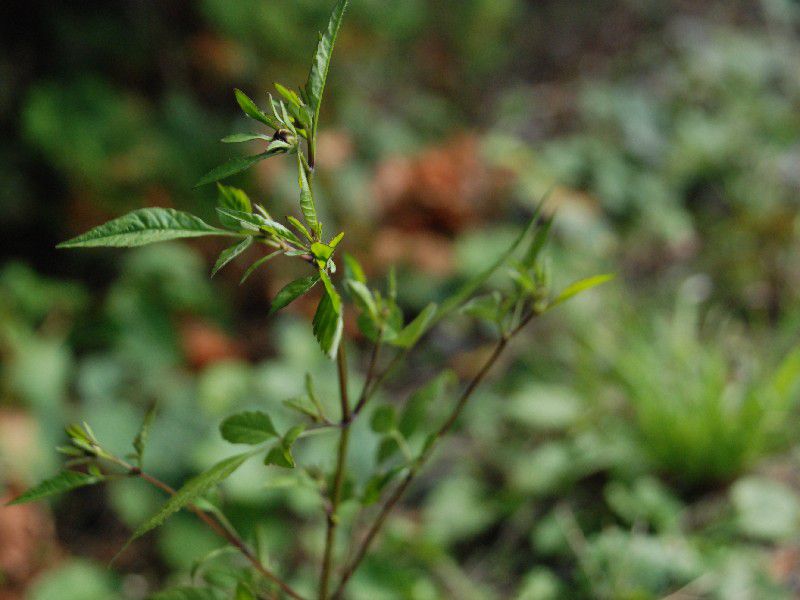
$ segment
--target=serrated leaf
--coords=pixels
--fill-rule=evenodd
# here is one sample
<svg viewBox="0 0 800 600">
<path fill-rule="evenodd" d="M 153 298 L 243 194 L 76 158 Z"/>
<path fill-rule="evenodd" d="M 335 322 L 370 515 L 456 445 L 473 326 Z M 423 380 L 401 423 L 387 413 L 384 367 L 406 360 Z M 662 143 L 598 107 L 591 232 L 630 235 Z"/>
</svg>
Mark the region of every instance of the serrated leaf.
<svg viewBox="0 0 800 600">
<path fill-rule="evenodd" d="M 100 476 L 74 471 L 63 471 L 53 477 L 43 481 L 34 487 L 29 489 L 9 503 L 8 505 L 17 505 L 36 501 L 82 487 L 96 484 L 101 482 L 105 479 Z"/>
<path fill-rule="evenodd" d="M 157 405 L 154 401 L 150 406 L 145 415 L 139 430 L 133 442 L 137 464 L 140 468 L 142 466 L 144 453 L 145 450 L 150 428 L 155 417 Z"/>
<path fill-rule="evenodd" d="M 237 235 L 207 224 L 199 218 L 187 213 L 167 208 L 145 208 L 134 211 L 94 228 L 79 236 L 57 245 L 57 248 L 104 247 L 134 247 L 167 240 L 214 235 Z"/>
<path fill-rule="evenodd" d="M 214 277 L 216 273 L 244 252 L 252 245 L 254 238 L 249 235 L 238 244 L 223 251 L 219 256 L 212 270 L 211 276 Z"/>
<path fill-rule="evenodd" d="M 341 23 L 349 0 L 339 0 L 332 13 L 325 33 L 320 37 L 314 57 L 305 90 L 309 105 L 313 114 L 313 132 L 314 138 L 318 124 L 321 102 L 330 66 L 332 53 Z"/>
<path fill-rule="evenodd" d="M 612 274 L 601 274 L 574 282 L 568 286 L 549 304 L 548 308 L 552 308 L 570 299 L 583 292 L 613 280 L 615 276 Z"/>
<path fill-rule="evenodd" d="M 322 279 L 325 284 L 326 290 L 320 301 L 312 323 L 314 334 L 325 354 L 331 358 L 335 357 L 341 338 L 343 326 L 341 299 L 325 273 L 321 272 Z"/>
<path fill-rule="evenodd" d="M 272 447 L 267 454 L 264 460 L 264 464 L 279 466 L 285 468 L 295 468 L 295 461 L 292 452 L 293 444 L 306 428 L 301 425 L 290 428 L 284 435 L 279 443 Z"/>
<path fill-rule="evenodd" d="M 256 155 L 235 158 L 223 164 L 216 167 L 204 175 L 194 186 L 196 188 L 221 180 L 246 170 L 254 164 L 269 157 L 275 153 L 267 151 Z"/>
<path fill-rule="evenodd" d="M 149 519 L 138 528 L 127 542 L 125 547 L 148 532 L 164 523 L 170 516 L 192 503 L 209 490 L 222 482 L 237 470 L 254 452 L 249 452 L 229 457 L 217 463 L 209 469 L 191 479 L 183 486 Z"/>
<path fill-rule="evenodd" d="M 298 151 L 298 179 L 300 190 L 300 205 L 301 211 L 306 222 L 317 240 L 321 235 L 321 230 L 314 203 L 313 194 L 305 171 L 304 160 L 302 153 Z"/>
<path fill-rule="evenodd" d="M 370 426 L 373 432 L 378 433 L 388 433 L 395 427 L 397 418 L 395 408 L 390 405 L 381 405 L 374 410 L 370 420 Z"/>
<path fill-rule="evenodd" d="M 255 140 L 271 141 L 271 136 L 262 134 L 240 133 L 229 135 L 219 140 L 224 143 L 240 143 L 247 142 Z"/>
<path fill-rule="evenodd" d="M 273 118 L 268 115 L 258 108 L 254 101 L 247 96 L 244 92 L 237 88 L 234 91 L 237 102 L 244 113 L 249 117 L 255 120 L 263 123 L 275 129 L 278 129 L 278 125 Z"/>
<path fill-rule="evenodd" d="M 267 440 L 278 436 L 270 417 L 265 413 L 258 411 L 249 411 L 233 415 L 225 419 L 220 426 L 221 435 L 227 441 L 233 443 L 254 445 L 262 443 Z"/>
<path fill-rule="evenodd" d="M 430 324 L 436 315 L 438 305 L 435 303 L 431 303 L 418 314 L 416 318 L 401 330 L 398 333 L 394 338 L 389 340 L 392 345 L 403 348 L 408 348 L 413 347 L 424 333 L 430 328 Z"/>
<path fill-rule="evenodd" d="M 240 281 L 240 285 L 244 283 L 257 269 L 269 261 L 273 258 L 281 254 L 282 252 L 280 249 L 266 255 L 258 260 L 248 267 Z"/>
<path fill-rule="evenodd" d="M 273 314 L 278 311 L 287 306 L 292 302 L 309 291 L 319 282 L 320 278 L 319 274 L 315 274 L 310 276 L 298 279 L 291 282 L 279 291 L 272 303 L 269 314 Z"/>
</svg>

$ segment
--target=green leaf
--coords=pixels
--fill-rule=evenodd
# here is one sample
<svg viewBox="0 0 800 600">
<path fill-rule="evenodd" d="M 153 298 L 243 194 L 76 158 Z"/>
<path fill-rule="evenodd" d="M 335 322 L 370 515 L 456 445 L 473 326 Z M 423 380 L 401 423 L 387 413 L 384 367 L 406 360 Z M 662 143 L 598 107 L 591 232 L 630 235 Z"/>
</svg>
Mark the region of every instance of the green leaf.
<svg viewBox="0 0 800 600">
<path fill-rule="evenodd" d="M 395 427 L 397 418 L 395 408 L 390 405 L 381 405 L 375 409 L 371 417 L 370 424 L 372 431 L 379 433 L 387 433 Z"/>
<path fill-rule="evenodd" d="M 146 413 L 144 417 L 143 421 L 137 434 L 133 441 L 133 445 L 135 452 L 135 457 L 138 465 L 141 469 L 143 462 L 143 458 L 146 445 L 149 434 L 149 431 L 156 414 L 157 403 L 153 402 Z"/>
<path fill-rule="evenodd" d="M 254 238 L 249 235 L 238 244 L 223 251 L 218 258 L 212 271 L 212 277 L 220 270 L 245 251 L 252 245 Z"/>
<path fill-rule="evenodd" d="M 258 411 L 240 413 L 226 418 L 220 426 L 220 432 L 225 440 L 232 443 L 255 445 L 263 442 L 278 435 L 268 414 Z"/>
<path fill-rule="evenodd" d="M 374 298 L 372 294 L 365 284 L 359 281 L 350 279 L 345 279 L 345 287 L 348 293 L 360 310 L 370 315 L 373 319 L 377 318 L 377 307 Z"/>
<path fill-rule="evenodd" d="M 465 314 L 475 318 L 488 321 L 494 323 L 498 322 L 502 315 L 501 311 L 502 305 L 502 297 L 498 291 L 493 293 L 483 295 L 473 298 L 461 307 L 460 311 Z"/>
<path fill-rule="evenodd" d="M 288 214 L 287 219 L 295 228 L 299 232 L 310 242 L 314 240 L 311 235 L 305 226 L 297 219 L 293 216 L 289 215 Z"/>
<path fill-rule="evenodd" d="M 73 471 L 63 471 L 55 476 L 42 482 L 26 491 L 15 499 L 6 505 L 17 505 L 36 501 L 82 487 L 96 484 L 104 481 L 104 477 Z"/>
<path fill-rule="evenodd" d="M 252 213 L 252 204 L 250 198 L 244 190 L 235 187 L 217 183 L 217 187 L 219 192 L 218 203 L 219 207 L 248 213 Z"/>
<path fill-rule="evenodd" d="M 342 335 L 343 323 L 341 299 L 325 273 L 320 272 L 327 292 L 322 296 L 313 320 L 313 332 L 323 352 L 331 358 L 335 358 Z"/>
<path fill-rule="evenodd" d="M 134 211 L 94 228 L 79 236 L 58 245 L 57 248 L 102 247 L 134 247 L 167 240 L 213 235 L 234 235 L 227 231 L 208 225 L 199 218 L 187 213 L 167 208 L 145 208 Z"/>
<path fill-rule="evenodd" d="M 570 299 L 583 292 L 613 280 L 615 276 L 612 274 L 602 274 L 577 281 L 568 286 L 549 304 L 548 308 L 552 308 Z"/>
<path fill-rule="evenodd" d="M 319 40 L 305 89 L 307 100 L 314 115 L 313 132 L 314 138 L 318 124 L 321 102 L 330 66 L 332 53 L 341 23 L 349 0 L 339 0 L 334 9 L 325 32 Z"/>
<path fill-rule="evenodd" d="M 245 583 L 240 581 L 238 583 L 236 588 L 234 600 L 257 600 L 256 596 L 253 592 Z"/>
<path fill-rule="evenodd" d="M 334 249 L 327 245 L 321 242 L 314 242 L 311 246 L 310 250 L 314 257 L 317 261 L 320 268 L 323 269 L 326 267 L 328 261 L 333 254 Z"/>
<path fill-rule="evenodd" d="M 420 338 L 428 329 L 437 312 L 438 307 L 436 303 L 431 303 L 417 315 L 418 316 L 399 332 L 394 338 L 389 340 L 392 345 L 403 348 L 410 348 L 414 346 Z"/>
<path fill-rule="evenodd" d="M 291 105 L 298 106 L 298 107 L 302 105 L 302 102 L 298 95 L 293 91 L 288 89 L 284 86 L 276 82 L 274 85 L 276 89 L 285 100 Z"/>
<path fill-rule="evenodd" d="M 285 307 L 295 300 L 309 291 L 319 282 L 320 278 L 319 274 L 315 274 L 310 276 L 298 279 L 291 282 L 279 291 L 272 303 L 269 314 L 273 314 Z"/>
<path fill-rule="evenodd" d="M 452 370 L 445 370 L 413 393 L 407 402 L 399 421 L 398 428 L 404 437 L 409 438 L 426 421 L 429 411 L 429 407 L 439 401 L 444 395 L 448 386 L 454 384 L 458 379 Z"/>
<path fill-rule="evenodd" d="M 360 500 L 363 506 L 368 506 L 373 504 L 378 501 L 383 490 L 404 468 L 400 466 L 392 469 L 384 473 L 378 473 L 372 476 L 366 484 Z"/>
<path fill-rule="evenodd" d="M 206 471 L 191 479 L 182 487 L 149 519 L 137 529 L 120 552 L 121 553 L 132 542 L 163 523 L 168 518 L 176 512 L 191 504 L 206 492 L 226 479 L 242 465 L 254 452 L 249 452 L 229 457 L 217 463 Z"/>
<path fill-rule="evenodd" d="M 551 218 L 544 221 L 544 223 L 537 229 L 530 246 L 526 252 L 522 262 L 525 267 L 529 269 L 535 265 L 541 252 L 549 238 L 550 233 L 553 223 L 553 219 Z"/>
<path fill-rule="evenodd" d="M 247 169 L 254 164 L 275 154 L 276 152 L 267 151 L 256 155 L 235 158 L 213 169 L 207 173 L 195 184 L 195 188 L 224 179 Z"/>
<path fill-rule="evenodd" d="M 245 114 L 249 117 L 255 120 L 263 123 L 275 129 L 279 128 L 278 123 L 270 116 L 259 109 L 253 101 L 245 93 L 238 89 L 235 89 L 234 91 L 237 102 Z"/>
<path fill-rule="evenodd" d="M 301 425 L 292 427 L 282 438 L 281 441 L 270 449 L 264 460 L 264 465 L 273 465 L 285 468 L 295 468 L 295 461 L 292 452 L 292 448 L 295 441 L 306 428 Z"/>
<path fill-rule="evenodd" d="M 295 245 L 302 246 L 302 241 L 290 230 L 282 224 L 260 214 L 250 213 L 223 208 L 217 208 L 217 212 L 221 215 L 238 221 L 242 228 L 254 231 L 258 231 L 263 230 Z"/>
<path fill-rule="evenodd" d="M 240 281 L 240 285 L 244 283 L 257 269 L 269 261 L 273 258 L 281 254 L 282 252 L 280 249 L 266 255 L 255 262 L 246 270 L 241 280 Z"/>
<path fill-rule="evenodd" d="M 220 596 L 216 592 L 209 588 L 202 588 L 183 586 L 161 591 L 149 597 L 149 600 L 220 600 Z"/>
<path fill-rule="evenodd" d="M 297 152 L 298 160 L 299 183 L 300 191 L 300 207 L 304 218 L 310 229 L 314 232 L 316 239 L 321 238 L 321 228 L 318 219 L 314 202 L 312 190 L 305 171 L 304 160 L 302 153 Z"/>
<path fill-rule="evenodd" d="M 256 140 L 261 140 L 269 142 L 272 140 L 271 136 L 260 134 L 240 133 L 229 135 L 219 140 L 224 143 L 241 143 Z"/>
<path fill-rule="evenodd" d="M 345 277 L 351 280 L 357 281 L 365 285 L 367 281 L 365 274 L 361 265 L 356 258 L 348 253 L 344 253 Z"/>
</svg>

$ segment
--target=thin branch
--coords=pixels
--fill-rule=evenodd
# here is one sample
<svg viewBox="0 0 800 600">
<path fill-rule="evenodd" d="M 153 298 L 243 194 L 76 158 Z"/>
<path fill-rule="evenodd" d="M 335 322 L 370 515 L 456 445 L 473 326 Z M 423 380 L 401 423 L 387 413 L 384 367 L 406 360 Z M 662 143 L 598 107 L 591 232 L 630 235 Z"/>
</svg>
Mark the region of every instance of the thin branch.
<svg viewBox="0 0 800 600">
<path fill-rule="evenodd" d="M 337 357 L 338 376 L 340 389 L 341 419 L 342 424 L 337 453 L 337 461 L 329 508 L 327 512 L 327 525 L 319 592 L 319 600 L 326 600 L 328 596 L 332 564 L 333 551 L 335 543 L 335 536 L 339 520 L 338 510 L 346 467 L 346 461 L 350 432 L 351 414 L 348 390 L 348 378 L 345 345 L 341 343 L 338 350 Z"/>
<path fill-rule="evenodd" d="M 345 587 L 352 576 L 360 565 L 374 540 L 383 527 L 388 517 L 424 465 L 426 464 L 436 446 L 442 438 L 448 434 L 463 411 L 469 400 L 508 345 L 509 341 L 523 329 L 539 312 L 533 310 L 513 330 L 499 340 L 494 350 L 480 370 L 465 388 L 447 419 L 433 435 L 423 451 L 412 466 L 407 474 L 384 503 L 376 518 L 359 547 L 353 559 L 343 570 L 340 582 L 331 598 L 337 599 L 341 598 Z"/>
<path fill-rule="evenodd" d="M 238 550 L 262 576 L 275 584 L 290 597 L 296 600 L 304 600 L 303 596 L 298 593 L 287 583 L 263 565 L 255 554 L 232 528 L 226 527 L 194 504 L 190 504 L 187 508 L 192 512 L 215 533 L 224 539 Z M 177 494 L 175 489 L 153 476 L 117 457 L 112 457 L 111 460 L 128 471 L 129 475 L 138 477 L 171 496 Z"/>
<path fill-rule="evenodd" d="M 383 337 L 383 329 L 381 328 L 372 350 L 366 377 L 359 399 L 349 418 L 350 423 L 355 419 L 365 406 L 369 400 L 371 396 L 369 392 L 376 374 L 376 369 L 379 356 L 382 345 Z"/>
</svg>

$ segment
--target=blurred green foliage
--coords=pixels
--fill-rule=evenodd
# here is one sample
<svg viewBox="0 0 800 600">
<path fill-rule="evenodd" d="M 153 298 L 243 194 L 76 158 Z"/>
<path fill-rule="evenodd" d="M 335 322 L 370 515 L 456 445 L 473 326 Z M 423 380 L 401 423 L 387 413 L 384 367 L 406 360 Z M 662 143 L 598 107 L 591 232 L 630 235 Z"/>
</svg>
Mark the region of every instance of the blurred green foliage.
<svg viewBox="0 0 800 600">
<path fill-rule="evenodd" d="M 586 271 L 616 271 L 618 282 L 545 320 L 465 414 L 459 439 L 439 457 L 352 586 L 353 599 L 519 598 L 661 598 L 679 589 L 705 598 L 793 598 L 800 506 L 796 428 L 798 343 L 800 100 L 800 8 L 789 0 L 686 3 L 639 0 L 580 3 L 479 0 L 396 1 L 354 0 L 350 24 L 339 43 L 327 119 L 345 138 L 320 170 L 320 203 L 333 221 L 355 214 L 354 234 L 344 249 L 376 254 L 372 241 L 387 227 L 445 237 L 457 264 L 447 275 L 420 273 L 411 262 L 399 271 L 409 308 L 419 308 L 499 253 L 513 233 L 513 222 L 551 186 L 559 214 L 550 261 L 566 281 Z M 214 141 L 242 124 L 229 95 L 238 86 L 262 102 L 273 80 L 302 80 L 315 27 L 328 17 L 328 1 L 178 0 L 158 3 L 36 2 L 18 8 L 21 27 L 3 40 L 0 56 L 0 234 L 6 242 L 0 270 L 0 421 L 21 412 L 34 424 L 26 452 L 0 438 L 0 474 L 9 486 L 27 484 L 53 471 L 49 448 L 61 442 L 63 424 L 90 415 L 99 438 L 130 439 L 152 401 L 160 406 L 147 458 L 157 475 L 174 483 L 211 464 L 224 445 L 213 424 L 232 411 L 268 407 L 281 431 L 289 420 L 281 401 L 304 393 L 294 384 L 310 369 L 323 402 L 334 405 L 335 376 L 313 340 L 291 315 L 266 320 L 267 300 L 284 282 L 261 277 L 237 289 L 238 274 L 208 282 L 216 245 L 162 245 L 126 253 L 57 254 L 54 244 L 125 209 L 159 203 L 210 214 L 214 192 L 190 191 L 200 174 L 235 152 Z M 79 589 L 79 598 L 144 598 L 162 582 L 190 584 L 192 564 L 222 544 L 182 514 L 106 571 L 107 560 L 162 499 L 126 480 L 109 485 L 103 495 L 54 505 L 64 562 L 48 560 L 37 577 L 0 573 L 21 598 L 49 600 Z M 404 198 L 427 217 L 406 228 L 381 200 L 376 174 L 399 156 L 416 157 L 464 131 L 478 140 L 479 162 L 501 181 L 472 227 L 443 228 L 417 190 Z M 282 556 L 305 592 L 318 576 L 304 559 L 320 545 L 319 506 L 312 482 L 290 489 L 281 475 L 252 464 L 233 477 L 222 492 L 236 524 L 270 556 Z M 438 332 L 433 352 L 463 375 L 484 332 L 458 319 Z M 276 168 L 239 181 L 278 212 L 290 199 L 292 173 Z M 353 431 L 355 477 L 364 477 L 377 459 L 377 441 L 365 422 Z M 213 580 L 240 566 L 225 555 L 211 557 L 194 576 Z M 303 448 L 305 464 L 323 463 L 333 441 L 318 435 Z M 420 385 L 431 379 L 428 356 L 410 364 Z M 470 172 L 442 170 L 446 189 Z M 450 395 L 431 402 L 428 419 L 442 413 Z M 82 527 L 109 546 L 80 543 Z M 101 513 L 107 532 L 85 524 Z"/>
</svg>

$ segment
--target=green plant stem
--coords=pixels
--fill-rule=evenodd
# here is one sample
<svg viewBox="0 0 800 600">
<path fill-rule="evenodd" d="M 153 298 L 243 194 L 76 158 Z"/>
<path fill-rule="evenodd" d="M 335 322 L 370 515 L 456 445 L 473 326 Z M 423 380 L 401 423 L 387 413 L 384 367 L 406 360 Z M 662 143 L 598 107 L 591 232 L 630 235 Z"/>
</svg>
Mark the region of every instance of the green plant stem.
<svg viewBox="0 0 800 600">
<path fill-rule="evenodd" d="M 338 511 L 346 467 L 346 461 L 350 432 L 351 414 L 348 391 L 348 377 L 345 344 L 341 342 L 337 354 L 337 366 L 340 389 L 341 417 L 342 424 L 337 453 L 337 460 L 329 508 L 327 512 L 327 525 L 319 592 L 319 600 L 326 600 L 328 596 L 335 536 L 339 519 Z"/>
<path fill-rule="evenodd" d="M 261 575 L 278 586 L 282 591 L 295 600 L 304 600 L 304 598 L 278 576 L 264 566 L 252 550 L 232 528 L 223 525 L 194 504 L 190 504 L 187 508 L 215 533 L 224 539 L 239 551 Z M 171 496 L 175 495 L 175 489 L 151 475 L 117 457 L 112 457 L 109 459 L 124 469 L 132 476 L 138 477 Z"/>
<path fill-rule="evenodd" d="M 383 329 L 381 329 L 373 347 L 365 380 L 359 399 L 350 417 L 350 421 L 354 420 L 363 409 L 371 397 L 370 388 L 376 372 L 377 363 L 382 345 L 383 335 Z"/>
<path fill-rule="evenodd" d="M 511 339 L 515 336 L 539 313 L 533 310 L 521 321 L 519 325 L 506 335 L 501 337 L 490 356 L 475 376 L 465 388 L 447 419 L 431 437 L 429 442 L 421 454 L 411 466 L 405 477 L 383 504 L 377 516 L 357 550 L 353 559 L 343 570 L 339 584 L 331 597 L 335 599 L 341 598 L 347 583 L 360 565 L 374 540 L 384 525 L 388 517 L 424 465 L 427 463 L 436 445 L 449 433 L 477 388 L 483 381 L 508 345 Z"/>
</svg>

